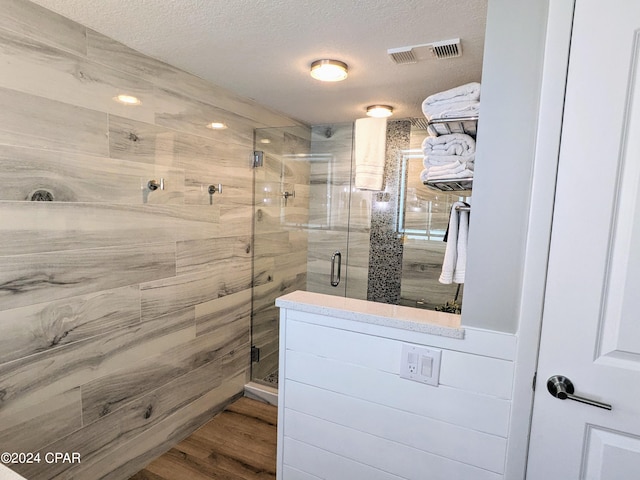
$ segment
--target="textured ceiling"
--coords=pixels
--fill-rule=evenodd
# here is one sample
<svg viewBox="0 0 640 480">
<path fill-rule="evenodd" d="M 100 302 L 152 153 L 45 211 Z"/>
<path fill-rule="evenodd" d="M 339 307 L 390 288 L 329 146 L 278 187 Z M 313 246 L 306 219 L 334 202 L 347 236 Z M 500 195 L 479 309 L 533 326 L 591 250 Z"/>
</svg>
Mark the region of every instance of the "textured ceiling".
<svg viewBox="0 0 640 480">
<path fill-rule="evenodd" d="M 392 105 L 395 109 L 394 118 L 420 117 L 420 104 L 427 95 L 467 82 L 480 81 L 487 0 L 34 0 L 39 4 L 119 41 L 139 51 L 183 69 L 308 124 L 316 124 L 350 121 L 363 116 L 366 105 L 381 103 Z M 386 53 L 389 48 L 428 43 L 458 37 L 462 40 L 463 57 L 447 60 L 427 59 L 416 64 L 395 65 Z M 310 62 L 321 58 L 335 58 L 349 64 L 349 77 L 342 83 L 320 83 L 308 75 Z"/>
</svg>

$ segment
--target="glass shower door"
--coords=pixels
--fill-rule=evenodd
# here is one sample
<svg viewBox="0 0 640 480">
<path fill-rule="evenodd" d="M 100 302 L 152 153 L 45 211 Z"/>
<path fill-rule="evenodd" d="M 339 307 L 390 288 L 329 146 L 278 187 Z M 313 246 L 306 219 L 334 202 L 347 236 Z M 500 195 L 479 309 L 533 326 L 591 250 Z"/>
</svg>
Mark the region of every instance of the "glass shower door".
<svg viewBox="0 0 640 480">
<path fill-rule="evenodd" d="M 262 152 L 262 166 L 254 168 L 254 241 L 252 326 L 252 381 L 277 385 L 278 351 L 278 326 L 279 312 L 274 303 L 276 298 L 296 290 L 305 290 L 334 295 L 366 298 L 369 234 L 368 228 L 370 207 L 369 201 L 370 195 L 352 191 L 351 168 L 353 123 L 328 126 L 256 129 L 255 150 Z M 355 198 L 358 205 L 351 209 Z"/>
<path fill-rule="evenodd" d="M 310 139 L 309 129 L 304 127 L 258 128 L 255 133 L 255 150 L 261 152 L 262 164 L 254 168 L 253 274 L 252 315 L 252 381 L 277 385 L 279 312 L 274 303 L 276 298 L 292 291 L 306 289 L 307 239 L 307 227 L 309 215 L 309 183 L 310 167 L 309 163 Z"/>
</svg>

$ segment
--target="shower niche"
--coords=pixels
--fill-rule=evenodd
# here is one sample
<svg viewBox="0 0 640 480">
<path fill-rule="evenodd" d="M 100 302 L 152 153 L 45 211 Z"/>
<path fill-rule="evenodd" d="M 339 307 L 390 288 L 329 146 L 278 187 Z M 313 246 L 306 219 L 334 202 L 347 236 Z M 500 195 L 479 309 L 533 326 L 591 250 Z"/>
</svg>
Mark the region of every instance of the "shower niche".
<svg viewBox="0 0 640 480">
<path fill-rule="evenodd" d="M 353 146 L 353 123 L 297 127 L 268 128 L 255 130 L 255 149 L 263 157 L 262 165 L 254 168 L 253 282 L 252 311 L 252 381 L 277 387 L 279 310 L 274 305 L 276 297 L 298 290 L 432 309 L 452 301 L 456 297 L 457 285 L 443 285 L 438 282 L 445 246 L 443 238 L 452 204 L 470 192 L 438 192 L 425 187 L 420 180 L 422 165 L 421 142 L 428 133 L 411 126 L 411 121 L 389 121 L 387 131 L 387 151 L 384 192 L 359 190 L 354 187 Z M 458 304 L 462 299 L 462 292 L 458 291 Z"/>
</svg>

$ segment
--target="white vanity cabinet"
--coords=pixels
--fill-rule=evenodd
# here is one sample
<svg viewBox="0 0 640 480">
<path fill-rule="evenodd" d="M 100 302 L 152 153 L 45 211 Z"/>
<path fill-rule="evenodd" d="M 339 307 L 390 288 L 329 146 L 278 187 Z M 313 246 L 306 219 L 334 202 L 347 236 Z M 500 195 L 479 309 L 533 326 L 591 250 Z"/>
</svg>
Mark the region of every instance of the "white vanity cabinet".
<svg viewBox="0 0 640 480">
<path fill-rule="evenodd" d="M 503 479 L 510 415 L 516 341 L 513 335 L 459 327 L 459 316 L 436 312 L 305 292 L 294 292 L 278 299 L 276 303 L 280 308 L 280 347 L 277 475 L 279 480 L 318 479 L 431 479 Z M 417 359 L 417 369 L 438 376 L 437 386 L 400 377 L 401 363 Z M 439 369 L 422 365 L 420 356 L 408 357 L 407 352 L 420 352 L 440 355 Z"/>
</svg>

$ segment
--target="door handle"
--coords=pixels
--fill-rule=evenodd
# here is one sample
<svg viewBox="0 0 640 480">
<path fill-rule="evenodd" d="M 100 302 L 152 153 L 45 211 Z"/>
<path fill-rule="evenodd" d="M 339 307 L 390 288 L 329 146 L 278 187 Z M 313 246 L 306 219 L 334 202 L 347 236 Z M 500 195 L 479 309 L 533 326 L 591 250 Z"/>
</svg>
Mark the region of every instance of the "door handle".
<svg viewBox="0 0 640 480">
<path fill-rule="evenodd" d="M 608 404 L 576 395 L 574 395 L 574 391 L 575 391 L 573 383 L 566 377 L 559 375 L 554 375 L 549 378 L 547 382 L 547 388 L 550 394 L 555 397 L 562 400 L 568 399 L 607 410 L 612 410 L 612 406 Z"/>
<path fill-rule="evenodd" d="M 341 276 L 341 255 L 340 251 L 335 251 L 331 258 L 331 265 L 330 280 L 331 286 L 336 287 L 339 285 Z M 337 280 L 334 275 L 336 259 L 338 257 Z"/>
</svg>

